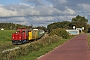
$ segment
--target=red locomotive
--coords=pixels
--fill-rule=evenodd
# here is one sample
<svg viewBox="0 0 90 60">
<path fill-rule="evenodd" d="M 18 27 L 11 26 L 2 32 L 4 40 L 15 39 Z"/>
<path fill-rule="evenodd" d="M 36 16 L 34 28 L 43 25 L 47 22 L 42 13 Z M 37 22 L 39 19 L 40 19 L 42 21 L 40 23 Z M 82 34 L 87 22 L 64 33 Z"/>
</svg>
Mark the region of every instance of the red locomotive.
<svg viewBox="0 0 90 60">
<path fill-rule="evenodd" d="M 16 32 L 12 34 L 12 42 L 13 44 L 20 43 L 25 43 L 27 39 L 27 35 L 28 37 L 27 32 L 28 32 L 27 29 L 23 28 L 18 28 Z"/>
</svg>

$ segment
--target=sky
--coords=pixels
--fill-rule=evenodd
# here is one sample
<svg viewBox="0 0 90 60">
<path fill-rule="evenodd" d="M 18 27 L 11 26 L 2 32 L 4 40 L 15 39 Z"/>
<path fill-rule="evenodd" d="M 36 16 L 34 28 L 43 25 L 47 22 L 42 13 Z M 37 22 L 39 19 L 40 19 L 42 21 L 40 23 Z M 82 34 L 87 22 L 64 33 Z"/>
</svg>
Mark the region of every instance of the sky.
<svg viewBox="0 0 90 60">
<path fill-rule="evenodd" d="M 77 15 L 84 16 L 87 20 L 88 18 L 88 22 L 90 25 L 90 0 L 0 0 L 0 23 L 12 23 L 26 25 L 41 26 L 45 26 L 45 27 L 49 24 L 53 23 L 54 22 L 70 21 L 73 19 L 71 18 L 73 18 L 77 16 Z"/>
</svg>

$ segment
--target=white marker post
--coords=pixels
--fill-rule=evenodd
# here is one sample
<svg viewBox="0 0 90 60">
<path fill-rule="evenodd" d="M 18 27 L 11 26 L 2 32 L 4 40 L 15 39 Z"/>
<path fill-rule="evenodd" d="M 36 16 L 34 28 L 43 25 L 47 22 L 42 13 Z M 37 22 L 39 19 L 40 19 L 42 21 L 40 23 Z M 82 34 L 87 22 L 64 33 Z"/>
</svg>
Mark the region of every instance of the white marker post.
<svg viewBox="0 0 90 60">
<path fill-rule="evenodd" d="M 74 31 L 75 30 L 75 26 L 73 26 Z"/>
<path fill-rule="evenodd" d="M 84 30 L 84 27 L 82 27 L 82 30 Z"/>
</svg>

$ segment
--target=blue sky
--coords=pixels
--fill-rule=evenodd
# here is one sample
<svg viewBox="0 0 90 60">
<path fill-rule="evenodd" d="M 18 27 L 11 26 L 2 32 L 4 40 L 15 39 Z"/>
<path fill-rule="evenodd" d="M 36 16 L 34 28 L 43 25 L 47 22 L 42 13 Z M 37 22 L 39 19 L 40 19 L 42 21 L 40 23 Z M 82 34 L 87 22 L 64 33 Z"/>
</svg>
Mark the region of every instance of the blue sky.
<svg viewBox="0 0 90 60">
<path fill-rule="evenodd" d="M 0 0 L 0 4 L 8 5 L 9 4 L 17 4 L 22 2 L 22 0 Z"/>
<path fill-rule="evenodd" d="M 88 18 L 89 22 L 88 20 L 89 24 L 90 24 L 90 0 L 0 0 L 0 22 L 9 22 L 19 24 L 27 25 L 42 26 L 46 26 L 51 23 L 61 21 L 71 21 L 73 17 L 77 17 L 75 16 L 80 15 L 86 17 L 87 20 Z"/>
</svg>

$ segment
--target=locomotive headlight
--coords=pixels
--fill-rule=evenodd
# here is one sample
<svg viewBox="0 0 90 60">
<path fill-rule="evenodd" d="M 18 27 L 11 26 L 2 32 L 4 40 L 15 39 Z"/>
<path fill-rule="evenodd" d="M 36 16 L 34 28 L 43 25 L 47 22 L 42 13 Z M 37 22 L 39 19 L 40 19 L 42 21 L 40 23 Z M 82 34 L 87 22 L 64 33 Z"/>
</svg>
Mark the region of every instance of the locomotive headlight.
<svg viewBox="0 0 90 60">
<path fill-rule="evenodd" d="M 14 37 L 13 36 L 13 38 L 14 38 Z"/>
</svg>

